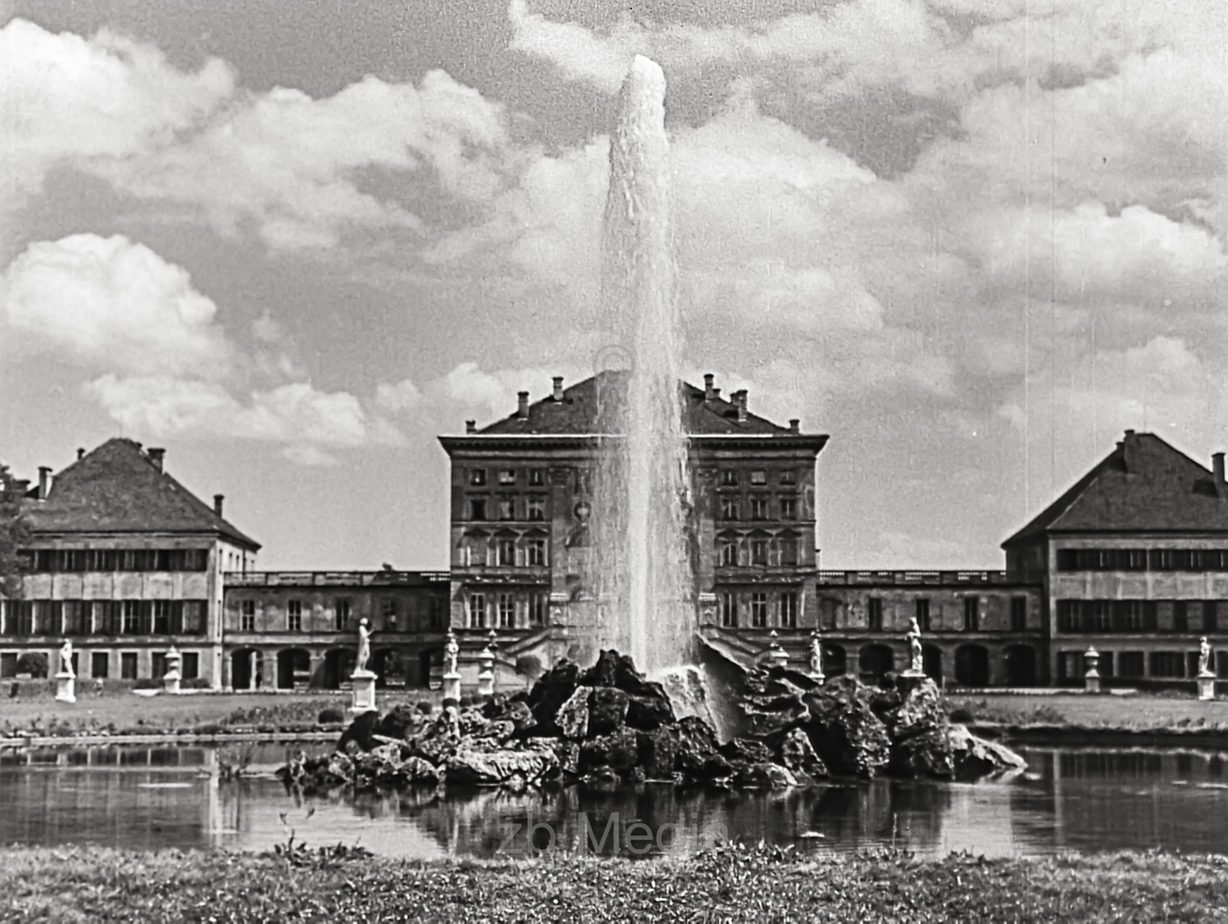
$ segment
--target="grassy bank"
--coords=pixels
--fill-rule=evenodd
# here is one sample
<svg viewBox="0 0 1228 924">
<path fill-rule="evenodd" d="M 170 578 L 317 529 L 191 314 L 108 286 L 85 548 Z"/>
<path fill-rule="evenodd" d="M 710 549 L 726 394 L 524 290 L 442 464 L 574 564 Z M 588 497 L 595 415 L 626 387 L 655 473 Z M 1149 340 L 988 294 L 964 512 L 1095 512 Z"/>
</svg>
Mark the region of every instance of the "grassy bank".
<svg viewBox="0 0 1228 924">
<path fill-rule="evenodd" d="M 576 921 L 664 920 L 669 921 L 967 921 L 1220 920 L 1228 899 L 1228 859 L 1129 853 L 1036 860 L 982 860 L 962 855 L 924 862 L 899 853 L 857 855 L 805 862 L 773 849 L 722 849 L 689 860 L 644 862 L 562 858 L 511 863 L 479 862 L 424 864 L 377 859 L 321 860 L 293 867 L 282 858 L 221 853 L 132 853 L 98 849 L 0 851 L 0 918 L 9 921 L 281 921 L 285 920 Z"/>
<path fill-rule="evenodd" d="M 968 696 L 953 694 L 946 698 L 954 719 L 975 724 L 998 724 L 1008 726 L 1045 725 L 1052 726 L 1067 725 L 1093 729 L 1116 729 L 1128 731 L 1178 731 L 1184 729 L 1204 729 L 1228 733 L 1228 700 L 1200 702 L 1191 697 L 1141 694 L 1127 696 L 1066 694 L 1035 696 L 1011 694 L 979 694 Z"/>
</svg>

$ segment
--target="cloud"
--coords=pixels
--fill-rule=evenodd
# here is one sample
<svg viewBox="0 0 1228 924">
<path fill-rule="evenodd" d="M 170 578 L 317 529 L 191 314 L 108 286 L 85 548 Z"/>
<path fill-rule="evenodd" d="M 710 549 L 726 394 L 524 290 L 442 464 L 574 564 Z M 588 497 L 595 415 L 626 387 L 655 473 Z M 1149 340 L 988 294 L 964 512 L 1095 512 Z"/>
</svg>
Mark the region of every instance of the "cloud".
<svg viewBox="0 0 1228 924">
<path fill-rule="evenodd" d="M 233 347 L 216 323 L 217 305 L 193 288 L 189 274 L 183 268 L 166 262 L 149 248 L 119 235 L 106 238 L 91 234 L 76 234 L 51 242 L 32 242 L 0 276 L 0 317 L 13 345 L 23 353 L 44 352 L 66 355 L 88 367 L 138 374 L 179 373 L 211 378 L 226 375 L 235 359 Z"/>
<path fill-rule="evenodd" d="M 391 414 L 397 414 L 416 409 L 422 404 L 423 398 L 421 391 L 411 379 L 405 379 L 397 383 L 382 383 L 377 387 L 375 402 L 379 408 Z"/>
<path fill-rule="evenodd" d="M 5 79 L 0 82 L 0 136 L 5 137 L 5 167 L 0 180 L 0 209 L 16 207 L 40 189 L 49 170 L 64 163 L 89 169 L 147 154 L 171 142 L 177 133 L 190 129 L 234 92 L 234 77 L 228 65 L 211 58 L 195 73 L 185 73 L 172 66 L 157 48 L 103 30 L 88 40 L 70 33 L 54 34 L 24 19 L 12 19 L 0 29 L 0 59 Z"/>
</svg>

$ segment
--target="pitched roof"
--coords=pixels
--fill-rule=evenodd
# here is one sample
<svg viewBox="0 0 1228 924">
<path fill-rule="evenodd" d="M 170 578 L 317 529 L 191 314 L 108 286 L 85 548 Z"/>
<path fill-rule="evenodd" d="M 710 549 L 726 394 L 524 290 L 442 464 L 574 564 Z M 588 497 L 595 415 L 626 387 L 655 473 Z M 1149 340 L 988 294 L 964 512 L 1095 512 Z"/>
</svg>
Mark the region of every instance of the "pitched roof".
<svg viewBox="0 0 1228 924">
<path fill-rule="evenodd" d="M 1154 434 L 1128 431 L 1116 448 L 1018 532 L 1002 543 L 1006 547 L 1053 532 L 1219 532 L 1228 532 L 1228 492 L 1217 486 L 1213 473 Z"/>
<path fill-rule="evenodd" d="M 600 432 L 601 409 L 618 400 L 626 391 L 628 372 L 607 370 L 563 390 L 560 401 L 549 395 L 529 405 L 527 415 L 522 417 L 516 412 L 477 431 L 484 435 L 533 435 L 592 434 Z M 744 420 L 739 420 L 737 404 L 719 397 L 705 398 L 705 391 L 682 381 L 686 433 L 697 435 L 789 435 L 795 432 L 747 411 Z"/>
<path fill-rule="evenodd" d="M 112 438 L 55 475 L 46 501 L 28 503 L 26 513 L 33 532 L 198 532 L 217 533 L 242 545 L 258 550 L 259 544 L 239 530 L 161 469 L 133 439 Z"/>
</svg>

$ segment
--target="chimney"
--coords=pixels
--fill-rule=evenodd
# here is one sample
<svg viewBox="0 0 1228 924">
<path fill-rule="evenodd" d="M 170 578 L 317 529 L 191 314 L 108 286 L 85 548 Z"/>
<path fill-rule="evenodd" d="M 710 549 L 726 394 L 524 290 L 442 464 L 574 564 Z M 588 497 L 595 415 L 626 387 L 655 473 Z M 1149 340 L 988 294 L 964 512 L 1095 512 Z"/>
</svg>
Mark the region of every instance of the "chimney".
<svg viewBox="0 0 1228 924">
<path fill-rule="evenodd" d="M 163 471 L 163 465 L 165 452 L 165 448 L 151 448 L 147 450 L 148 456 L 159 472 Z"/>
<path fill-rule="evenodd" d="M 48 466 L 40 466 L 38 470 L 39 474 L 38 487 L 38 499 L 45 501 L 49 494 L 52 468 Z"/>
<path fill-rule="evenodd" d="M 85 448 L 79 447 L 77 450 L 77 460 L 80 461 L 84 456 L 86 452 Z"/>
<path fill-rule="evenodd" d="M 1135 430 L 1131 429 L 1125 430 L 1124 438 L 1120 445 L 1122 446 L 1123 458 L 1127 475 L 1132 475 L 1136 473 L 1137 469 L 1137 442 Z"/>
<path fill-rule="evenodd" d="M 796 433 L 800 432 L 800 419 L 794 418 L 789 420 L 789 427 L 790 431 Z"/>
<path fill-rule="evenodd" d="M 552 379 L 553 388 L 552 395 L 554 401 L 559 402 L 563 400 L 563 382 L 564 380 L 562 376 L 554 376 Z"/>
<path fill-rule="evenodd" d="M 1212 454 L 1212 467 L 1217 494 L 1222 498 L 1228 495 L 1228 491 L 1225 484 L 1225 453 L 1221 451 Z"/>
<path fill-rule="evenodd" d="M 220 494 L 215 494 L 213 498 L 213 505 L 214 513 L 219 517 L 223 516 L 223 509 L 224 495 Z"/>
<path fill-rule="evenodd" d="M 12 479 L 10 483 L 13 491 L 18 499 L 24 498 L 29 491 L 30 479 Z"/>
<path fill-rule="evenodd" d="M 721 391 L 721 388 L 717 387 L 712 387 L 712 396 L 713 400 L 719 400 Z"/>
<path fill-rule="evenodd" d="M 520 391 L 518 394 L 518 400 L 517 417 L 524 419 L 529 416 L 529 391 Z"/>
<path fill-rule="evenodd" d="M 470 434 L 476 433 L 476 420 L 470 419 L 465 421 L 465 433 Z"/>
<path fill-rule="evenodd" d="M 740 422 L 745 422 L 747 418 L 747 390 L 743 389 L 734 393 L 733 397 L 735 401 L 737 409 L 737 420 Z"/>
<path fill-rule="evenodd" d="M 710 401 L 714 399 L 716 393 L 713 387 L 714 381 L 714 376 L 711 372 L 703 375 L 705 398 L 706 400 Z"/>
</svg>

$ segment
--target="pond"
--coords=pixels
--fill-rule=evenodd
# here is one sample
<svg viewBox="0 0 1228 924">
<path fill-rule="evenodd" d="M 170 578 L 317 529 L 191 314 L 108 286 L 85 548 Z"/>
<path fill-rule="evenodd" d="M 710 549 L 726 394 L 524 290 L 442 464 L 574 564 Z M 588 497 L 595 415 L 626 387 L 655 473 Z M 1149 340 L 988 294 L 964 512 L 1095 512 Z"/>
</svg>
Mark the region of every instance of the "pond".
<svg viewBox="0 0 1228 924">
<path fill-rule="evenodd" d="M 0 752 L 0 843 L 50 845 L 89 843 L 139 849 L 209 847 L 266 850 L 294 836 L 308 845 L 358 844 L 379 854 L 427 859 L 454 856 L 528 855 L 545 849 L 639 856 L 686 853 L 729 838 L 760 840 L 825 852 L 891 845 L 929 856 L 964 850 L 992 856 L 1045 854 L 1058 851 L 1161 847 L 1187 851 L 1228 853 L 1228 829 L 1222 811 L 1228 788 L 1224 753 L 1207 751 L 1072 749 L 1024 749 L 1030 772 L 1012 781 L 969 784 L 884 779 L 785 792 L 722 792 L 649 785 L 606 793 L 569 789 L 550 794 L 475 792 L 440 800 L 432 793 L 298 800 L 267 774 L 228 782 L 219 780 L 217 748 L 77 747 Z M 250 770 L 270 771 L 285 761 L 287 745 L 255 745 Z"/>
</svg>

